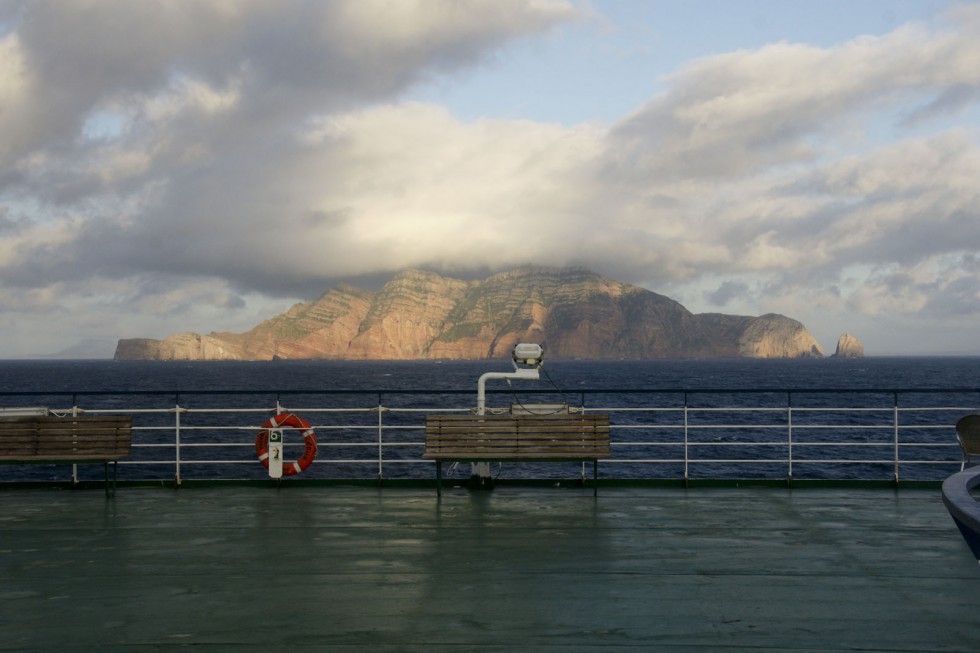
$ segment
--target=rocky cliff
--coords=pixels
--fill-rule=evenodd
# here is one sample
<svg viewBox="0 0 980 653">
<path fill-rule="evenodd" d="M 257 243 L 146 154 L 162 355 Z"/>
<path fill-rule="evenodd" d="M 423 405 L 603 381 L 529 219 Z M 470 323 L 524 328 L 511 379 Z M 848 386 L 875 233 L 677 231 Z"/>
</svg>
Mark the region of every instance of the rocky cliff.
<svg viewBox="0 0 980 653">
<path fill-rule="evenodd" d="M 843 333 L 840 337 L 837 344 L 835 352 L 832 356 L 840 358 L 860 358 L 864 357 L 864 345 L 859 339 L 847 333 Z"/>
<path fill-rule="evenodd" d="M 823 356 L 820 346 L 799 322 L 774 313 L 758 317 L 692 313 L 668 297 L 578 268 L 559 269 L 527 267 L 495 275 L 480 281 L 465 281 L 416 270 L 400 273 L 375 294 L 346 285 L 332 289 L 315 301 L 299 304 L 245 333 L 177 334 L 161 340 L 125 339 L 118 342 L 115 359 L 208 360 L 333 359 L 466 359 L 507 358 L 517 342 L 538 342 L 545 347 L 549 358 L 623 359 L 750 357 L 774 358 Z"/>
</svg>

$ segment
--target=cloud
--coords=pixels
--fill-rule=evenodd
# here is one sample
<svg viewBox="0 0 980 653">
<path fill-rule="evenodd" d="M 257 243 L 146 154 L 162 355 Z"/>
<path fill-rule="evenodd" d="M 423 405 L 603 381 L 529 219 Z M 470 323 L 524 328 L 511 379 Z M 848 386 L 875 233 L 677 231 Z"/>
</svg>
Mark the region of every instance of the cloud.
<svg viewBox="0 0 980 653">
<path fill-rule="evenodd" d="M 717 306 L 724 306 L 732 300 L 738 297 L 743 296 L 749 292 L 749 286 L 745 283 L 730 281 L 724 281 L 716 290 L 704 293 L 705 299 L 711 304 Z"/>
<path fill-rule="evenodd" d="M 754 315 L 771 309 L 814 322 L 851 314 L 885 316 L 923 311 L 970 317 L 976 302 L 980 157 L 976 124 L 959 117 L 975 115 L 980 97 L 979 6 L 958 8 L 948 23 L 918 24 L 824 48 L 788 42 L 696 59 L 663 79 L 661 91 L 615 124 L 564 125 L 512 119 L 460 120 L 444 107 L 401 99 L 414 84 L 492 64 L 495 54 L 518 39 L 536 38 L 584 15 L 569 3 L 540 1 L 287 3 L 253 0 L 183 3 L 36 1 L 5 5 L 0 14 L 0 261 L 4 298 L 25 319 L 67 306 L 150 325 L 162 336 L 174 326 L 231 329 L 262 308 L 316 295 L 342 278 L 374 278 L 412 265 L 463 275 L 525 264 L 580 264 L 676 297 L 691 307 L 723 306 Z"/>
<path fill-rule="evenodd" d="M 975 253 L 956 255 L 949 254 L 930 256 L 914 266 L 888 265 L 876 271 L 868 282 L 861 287 L 850 299 L 850 306 L 854 311 L 869 315 L 881 315 L 896 312 L 913 314 L 919 311 L 941 320 L 976 319 L 980 314 L 980 261 Z"/>
<path fill-rule="evenodd" d="M 979 47 L 970 32 L 935 33 L 911 26 L 881 37 L 865 37 L 828 49 L 799 44 L 779 43 L 751 51 L 742 51 L 700 59 L 665 80 L 670 89 L 622 121 L 611 134 L 621 155 L 615 162 L 649 178 L 722 178 L 756 173 L 774 166 L 805 163 L 816 160 L 826 149 L 840 147 L 839 136 L 849 136 L 869 116 L 864 112 L 909 106 L 919 113 L 922 106 L 946 105 L 954 97 L 962 106 L 980 83 L 980 73 L 975 65 Z"/>
<path fill-rule="evenodd" d="M 220 2 L 187 4 L 114 2 L 74 3 L 26 2 L 16 31 L 4 38 L 0 91 L 10 104 L 29 107 L 2 125 L 5 161 L 14 171 L 0 187 L 14 199 L 24 195 L 44 204 L 34 217 L 60 223 L 81 205 L 101 204 L 107 211 L 92 210 L 78 239 L 69 244 L 21 242 L 29 251 L 18 258 L 37 258 L 34 248 L 54 245 L 82 271 L 98 274 L 108 263 L 122 268 L 181 269 L 190 274 L 235 275 L 237 269 L 260 267 L 264 275 L 280 270 L 295 280 L 293 269 L 317 267 L 302 274 L 321 278 L 342 273 L 341 265 L 325 266 L 309 247 L 298 216 L 344 212 L 323 198 L 336 171 L 346 170 L 343 142 L 326 142 L 318 152 L 311 149 L 306 124 L 319 125 L 327 115 L 346 120 L 343 109 L 392 97 L 422 77 L 475 64 L 508 40 L 539 32 L 576 15 L 562 2 L 410 2 L 302 3 L 285 12 L 277 2 Z M 247 255 L 278 239 L 294 239 L 310 258 L 295 263 Z M 109 241 L 119 244 L 109 256 L 92 256 Z M 428 145 L 416 139 L 411 157 Z M 125 216 L 115 211 L 121 202 L 130 207 Z M 409 153 L 399 153 L 399 160 L 409 165 Z M 393 127 L 412 129 L 404 119 Z M 375 154 L 390 155 L 382 146 Z"/>
</svg>

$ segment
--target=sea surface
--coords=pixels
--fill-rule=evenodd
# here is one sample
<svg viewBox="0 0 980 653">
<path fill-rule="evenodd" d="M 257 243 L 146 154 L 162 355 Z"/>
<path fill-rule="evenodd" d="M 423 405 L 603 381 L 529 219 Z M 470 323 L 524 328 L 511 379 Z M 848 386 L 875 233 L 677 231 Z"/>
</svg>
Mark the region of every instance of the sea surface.
<svg viewBox="0 0 980 653">
<path fill-rule="evenodd" d="M 614 428 L 614 457 L 652 462 L 602 464 L 603 475 L 614 477 L 699 477 L 889 478 L 897 472 L 886 462 L 896 448 L 892 429 L 871 425 L 891 421 L 893 407 L 923 406 L 929 410 L 901 414 L 903 460 L 947 460 L 950 464 L 902 464 L 902 479 L 940 479 L 958 467 L 959 454 L 952 425 L 962 412 L 980 411 L 980 357 L 871 357 L 860 359 L 601 361 L 545 361 L 540 381 L 488 382 L 488 408 L 526 402 L 566 403 L 592 410 L 609 410 Z M 266 416 L 277 408 L 304 414 L 316 427 L 320 448 L 316 463 L 303 475 L 317 478 L 428 477 L 432 466 L 419 462 L 421 412 L 438 407 L 473 408 L 480 374 L 513 370 L 507 360 L 394 362 L 384 361 L 160 362 L 99 360 L 95 361 L 0 361 L 0 407 L 44 406 L 63 413 L 75 406 L 90 413 L 102 410 L 133 412 L 137 429 L 133 459 L 120 469 L 121 478 L 261 478 L 264 471 L 254 458 L 254 437 Z M 40 466 L 2 466 L 0 481 L 27 478 L 58 478 L 65 472 Z M 534 476 L 567 473 L 546 465 L 513 471 Z M 687 443 L 701 449 L 681 450 L 684 419 L 693 427 Z M 838 405 L 861 409 L 844 414 L 830 410 Z M 797 460 L 791 471 L 780 461 L 788 456 Z M 761 407 L 772 412 L 738 412 L 746 407 Z M 836 446 L 842 436 L 860 446 Z M 79 466 L 80 476 L 94 477 L 88 466 Z M 765 462 L 752 465 L 734 461 L 758 458 Z M 795 429 L 786 443 L 789 420 Z M 874 463 L 845 462 L 852 459 L 879 461 Z M 797 411 L 786 417 L 787 404 Z M 907 427 L 921 423 L 922 432 Z M 175 443 L 175 418 L 180 427 Z"/>
<path fill-rule="evenodd" d="M 75 361 L 48 361 L 0 360 L 0 392 L 180 391 L 225 389 L 250 390 L 271 389 L 306 390 L 475 389 L 478 377 L 484 372 L 512 371 L 509 361 L 324 361 L 184 362 L 85 360 Z M 632 361 L 545 361 L 542 380 L 564 390 L 623 388 L 674 389 L 734 388 L 747 389 L 975 388 L 980 386 L 980 357 L 871 357 L 859 359 L 759 359 Z"/>
</svg>

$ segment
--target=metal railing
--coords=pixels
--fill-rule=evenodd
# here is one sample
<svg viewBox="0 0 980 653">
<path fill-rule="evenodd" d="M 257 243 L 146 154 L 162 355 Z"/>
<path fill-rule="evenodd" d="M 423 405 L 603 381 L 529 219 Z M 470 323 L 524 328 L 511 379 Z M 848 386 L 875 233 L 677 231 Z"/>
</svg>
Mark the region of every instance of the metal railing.
<svg viewBox="0 0 980 653">
<path fill-rule="evenodd" d="M 758 389 L 748 390 L 600 389 L 577 391 L 572 411 L 610 414 L 613 456 L 599 465 L 602 479 L 789 479 L 940 480 L 959 469 L 961 455 L 952 426 L 961 415 L 979 410 L 980 389 Z M 44 400 L 53 414 L 132 414 L 134 439 L 132 458 L 120 463 L 120 480 L 181 481 L 191 479 L 261 479 L 266 475 L 255 454 L 255 438 L 268 416 L 288 412 L 303 416 L 317 433 L 318 457 L 302 477 L 326 479 L 375 479 L 430 478 L 433 464 L 420 458 L 424 445 L 424 414 L 473 410 L 473 392 L 461 390 L 199 391 L 39 393 L 0 392 L 2 406 L 34 405 Z M 498 473 L 515 478 L 569 478 L 569 464 L 515 464 Z M 57 480 L 64 471 L 2 467 L 0 480 Z M 298 457 L 304 439 L 287 435 L 286 459 Z M 535 393 L 488 392 L 492 399 L 504 394 L 520 402 L 536 400 Z M 71 471 L 74 481 L 87 473 L 81 466 Z M 507 407 L 488 408 L 488 412 L 509 411 Z"/>
</svg>

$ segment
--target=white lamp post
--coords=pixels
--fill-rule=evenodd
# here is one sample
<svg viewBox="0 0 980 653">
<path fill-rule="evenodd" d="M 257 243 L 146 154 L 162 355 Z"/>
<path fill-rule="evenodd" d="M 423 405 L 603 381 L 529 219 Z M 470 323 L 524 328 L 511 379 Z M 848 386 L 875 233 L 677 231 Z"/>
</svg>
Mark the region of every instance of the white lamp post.
<svg viewBox="0 0 980 653">
<path fill-rule="evenodd" d="M 543 361 L 543 350 L 539 344 L 531 343 L 520 343 L 515 346 L 512 356 L 514 372 L 488 372 L 481 375 L 478 381 L 477 404 L 477 415 L 485 415 L 485 388 L 487 380 L 510 380 L 514 379 L 539 380 L 539 371 Z M 490 462 L 479 462 L 471 464 L 471 486 L 482 487 L 488 487 L 490 480 Z"/>
</svg>

